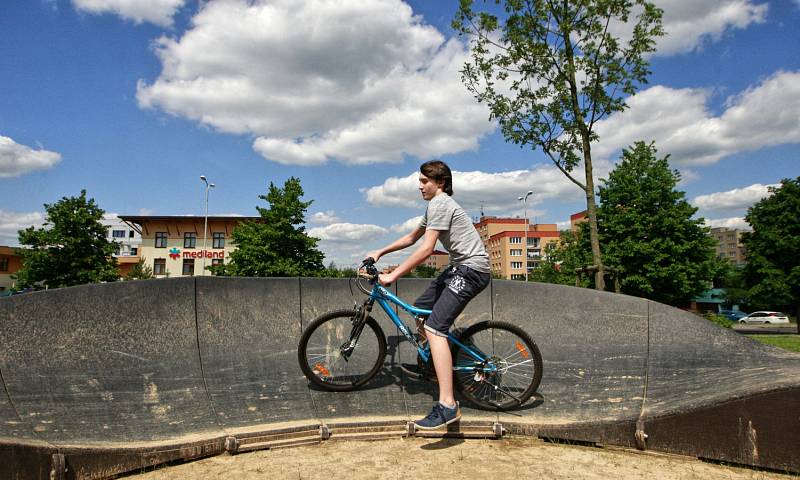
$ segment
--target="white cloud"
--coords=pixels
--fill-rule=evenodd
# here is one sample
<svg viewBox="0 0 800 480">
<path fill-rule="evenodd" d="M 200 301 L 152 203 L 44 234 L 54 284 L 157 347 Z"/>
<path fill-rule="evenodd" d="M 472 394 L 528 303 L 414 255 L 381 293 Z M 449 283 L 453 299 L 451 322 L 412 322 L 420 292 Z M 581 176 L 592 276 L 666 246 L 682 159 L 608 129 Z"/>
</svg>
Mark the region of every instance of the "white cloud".
<svg viewBox="0 0 800 480">
<path fill-rule="evenodd" d="M 348 242 L 372 240 L 385 235 L 388 231 L 387 229 L 376 225 L 368 224 L 335 223 L 324 227 L 316 227 L 308 230 L 308 235 L 319 239 L 326 242 Z"/>
<path fill-rule="evenodd" d="M 25 174 L 37 170 L 41 170 L 51 168 L 61 161 L 61 154 L 41 149 L 35 150 L 30 147 L 16 143 L 15 141 L 8 137 L 0 136 L 0 177 L 13 177 Z"/>
<path fill-rule="evenodd" d="M 627 100 L 629 109 L 600 122 L 595 126 L 601 141 L 593 147 L 593 154 L 600 158 L 609 159 L 613 154 L 639 140 L 655 141 L 660 154 L 671 154 L 670 163 L 681 166 L 709 165 L 717 162 L 722 158 L 739 152 L 756 150 L 764 147 L 800 142 L 800 72 L 786 72 L 780 71 L 765 79 L 762 83 L 728 99 L 725 103 L 726 110 L 720 116 L 714 116 L 707 107 L 711 92 L 703 89 L 674 89 L 662 86 L 654 86 L 638 93 Z"/>
<path fill-rule="evenodd" d="M 141 107 L 162 110 L 174 115 L 189 118 L 225 132 L 255 135 L 253 148 L 268 160 L 292 165 L 318 165 L 334 159 L 351 164 L 401 161 L 406 154 L 426 158 L 478 148 L 478 139 L 494 131 L 485 106 L 478 104 L 461 84 L 459 70 L 467 58 L 466 47 L 456 39 L 446 41 L 442 34 L 413 13 L 409 6 L 399 0 L 310 0 L 303 2 L 284 0 L 218 0 L 205 3 L 192 21 L 192 28 L 176 39 L 161 37 L 156 48 L 163 66 L 161 74 L 153 83 L 139 81 L 137 96 Z"/>
<path fill-rule="evenodd" d="M 705 210 L 728 210 L 748 208 L 760 200 L 773 194 L 768 191 L 768 187 L 778 187 L 778 184 L 764 185 L 758 183 L 746 187 L 733 189 L 733 190 L 702 195 L 695 197 L 692 202 L 696 206 Z"/>
<path fill-rule="evenodd" d="M 710 227 L 714 228 L 719 227 L 731 228 L 743 230 L 753 230 L 743 217 L 728 217 L 730 218 L 708 219 L 704 219 L 706 220 L 705 224 Z"/>
<path fill-rule="evenodd" d="M 568 230 L 572 229 L 571 228 L 571 221 L 567 220 L 565 221 L 557 222 L 556 224 L 559 231 Z"/>
<path fill-rule="evenodd" d="M 419 227 L 421 221 L 423 217 L 421 216 L 417 216 L 409 219 L 402 223 L 394 225 L 391 228 L 392 231 L 399 233 L 406 234 Z"/>
<path fill-rule="evenodd" d="M 701 178 L 700 174 L 696 171 L 688 168 L 683 168 L 679 170 L 681 177 L 678 183 L 679 186 L 681 186 L 695 182 Z"/>
<path fill-rule="evenodd" d="M 692 51 L 702 47 L 706 42 L 718 40 L 727 32 L 733 29 L 743 29 L 754 23 L 763 23 L 766 19 L 768 8 L 768 3 L 759 3 L 749 0 L 709 0 L 697 1 L 675 0 L 656 0 L 656 5 L 664 10 L 663 25 L 667 35 L 659 39 L 657 43 L 657 55 L 669 55 Z"/>
<path fill-rule="evenodd" d="M 149 22 L 161 26 L 168 27 L 172 25 L 172 17 L 186 2 L 186 0 L 71 0 L 77 10 L 95 14 L 112 13 L 136 23 Z"/>
<path fill-rule="evenodd" d="M 309 223 L 318 224 L 325 224 L 340 223 L 341 219 L 337 216 L 333 210 L 330 210 L 322 212 L 316 212 L 308 218 Z"/>
<path fill-rule="evenodd" d="M 485 172 L 479 171 L 463 172 L 453 171 L 454 198 L 470 215 L 475 215 L 482 207 L 485 213 L 509 213 L 522 216 L 523 206 L 518 197 L 529 190 L 535 193 L 528 198 L 527 207 L 529 216 L 542 214 L 536 210 L 536 206 L 547 200 L 573 200 L 579 197 L 581 190 L 554 167 L 546 166 L 538 166 L 531 169 L 505 172 Z M 396 206 L 422 209 L 424 204 L 418 189 L 418 173 L 414 172 L 405 177 L 392 177 L 385 180 L 383 184 L 363 189 L 367 201 L 373 206 Z M 607 172 L 607 167 L 599 161 L 595 171 L 598 176 Z M 576 176 L 582 179 L 580 172 L 575 171 Z"/>
<path fill-rule="evenodd" d="M 42 226 L 45 220 L 42 212 L 17 212 L 7 211 L 0 209 L 0 245 L 11 246 L 19 246 L 18 235 L 18 231 L 33 226 L 37 228 Z"/>
</svg>

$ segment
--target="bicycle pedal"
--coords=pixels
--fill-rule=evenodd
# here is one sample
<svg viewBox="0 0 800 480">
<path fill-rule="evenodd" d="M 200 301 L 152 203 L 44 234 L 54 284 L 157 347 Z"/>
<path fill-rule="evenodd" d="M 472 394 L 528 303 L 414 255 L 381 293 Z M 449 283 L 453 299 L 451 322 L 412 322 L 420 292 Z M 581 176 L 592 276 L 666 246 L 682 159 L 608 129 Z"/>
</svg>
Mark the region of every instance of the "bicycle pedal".
<svg viewBox="0 0 800 480">
<path fill-rule="evenodd" d="M 416 365 L 405 364 L 401 364 L 400 369 L 409 377 L 413 379 L 424 381 L 430 381 L 436 383 L 438 383 L 436 376 L 419 371 Z"/>
</svg>

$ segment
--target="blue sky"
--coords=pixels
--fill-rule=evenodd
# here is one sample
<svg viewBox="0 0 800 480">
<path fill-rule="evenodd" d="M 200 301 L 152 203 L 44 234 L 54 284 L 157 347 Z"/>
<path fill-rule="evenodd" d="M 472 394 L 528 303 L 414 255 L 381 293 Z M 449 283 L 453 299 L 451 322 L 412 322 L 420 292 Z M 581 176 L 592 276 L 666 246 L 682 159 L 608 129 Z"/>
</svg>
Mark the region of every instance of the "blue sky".
<svg viewBox="0 0 800 480">
<path fill-rule="evenodd" d="M 458 0 L 402 2 L 398 0 L 273 0 L 4 0 L 0 12 L 0 176 L 0 245 L 17 245 L 16 230 L 43 222 L 44 205 L 86 189 L 106 212 L 121 214 L 202 214 L 204 194 L 201 173 L 218 186 L 210 193 L 210 214 L 252 215 L 270 181 L 280 185 L 290 176 L 299 177 L 311 204 L 307 227 L 319 239 L 327 261 L 352 265 L 366 252 L 409 230 L 424 208 L 413 178 L 420 162 L 434 157 L 447 161 L 456 172 L 456 198 L 470 214 L 523 215 L 518 196 L 532 189 L 527 211 L 534 222 L 566 224 L 570 214 L 584 209 L 583 193 L 555 170 L 541 153 L 506 144 L 482 107 L 461 86 L 458 71 L 466 57 L 466 46 L 449 28 Z M 800 1 L 718 0 L 661 0 L 667 36 L 660 40 L 648 84 L 628 101 L 630 109 L 599 124 L 600 143 L 594 146 L 597 177 L 604 178 L 624 147 L 638 140 L 655 141 L 660 154 L 671 154 L 671 165 L 684 175 L 680 188 L 712 225 L 743 227 L 746 208 L 767 194 L 766 186 L 800 174 Z"/>
</svg>

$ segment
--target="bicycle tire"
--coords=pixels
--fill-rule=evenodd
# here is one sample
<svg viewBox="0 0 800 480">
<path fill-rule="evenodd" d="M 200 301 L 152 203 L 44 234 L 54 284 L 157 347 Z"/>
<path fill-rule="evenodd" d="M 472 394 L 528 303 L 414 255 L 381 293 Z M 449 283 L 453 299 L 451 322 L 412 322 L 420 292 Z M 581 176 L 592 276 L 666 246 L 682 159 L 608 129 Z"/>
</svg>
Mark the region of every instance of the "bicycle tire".
<svg viewBox="0 0 800 480">
<path fill-rule="evenodd" d="M 383 365 L 386 353 L 386 339 L 381 327 L 371 316 L 367 318 L 356 347 L 347 361 L 342 357 L 340 347 L 348 341 L 352 328 L 353 318 L 358 314 L 357 310 L 348 309 L 328 312 L 315 319 L 302 333 L 298 347 L 298 359 L 301 369 L 308 380 L 321 389 L 332 391 L 352 391 L 363 385 L 375 376 Z M 371 357 L 366 357 L 367 352 Z"/>
<path fill-rule="evenodd" d="M 493 374 L 484 374 L 477 370 L 454 370 L 455 387 L 469 402 L 478 407 L 491 410 L 508 410 L 524 404 L 536 391 L 542 379 L 543 370 L 541 354 L 538 347 L 528 334 L 518 326 L 498 321 L 485 321 L 471 326 L 462 333 L 459 340 L 471 348 L 476 348 L 496 364 L 499 370 Z M 476 366 L 476 360 L 458 345 L 453 343 L 452 355 L 454 367 Z"/>
</svg>

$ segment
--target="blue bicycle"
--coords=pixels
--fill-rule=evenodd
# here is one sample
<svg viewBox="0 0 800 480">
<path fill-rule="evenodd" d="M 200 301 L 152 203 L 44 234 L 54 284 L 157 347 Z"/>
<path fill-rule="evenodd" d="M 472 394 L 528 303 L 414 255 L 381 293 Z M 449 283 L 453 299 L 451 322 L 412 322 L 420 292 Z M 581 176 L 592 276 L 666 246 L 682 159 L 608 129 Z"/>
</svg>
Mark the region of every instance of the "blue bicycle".
<svg viewBox="0 0 800 480">
<path fill-rule="evenodd" d="M 370 258 L 359 269 L 369 280 L 372 289 L 365 288 L 358 277 L 356 283 L 359 289 L 368 296 L 358 308 L 327 312 L 316 319 L 303 331 L 298 348 L 298 357 L 301 369 L 310 382 L 321 389 L 336 391 L 352 391 L 365 384 L 377 374 L 383 366 L 386 353 L 386 338 L 380 326 L 370 315 L 375 302 L 379 304 L 403 335 L 417 350 L 419 371 L 432 371 L 429 345 L 400 319 L 390 304 L 396 305 L 415 320 L 418 329 L 431 311 L 413 307 L 391 293 L 377 282 L 378 272 Z M 457 336 L 449 334 L 453 363 L 455 389 L 467 400 L 479 408 L 507 410 L 522 405 L 534 394 L 542 378 L 542 358 L 537 346 L 526 332 L 517 326 L 501 321 L 487 321 L 474 324 Z"/>
</svg>

